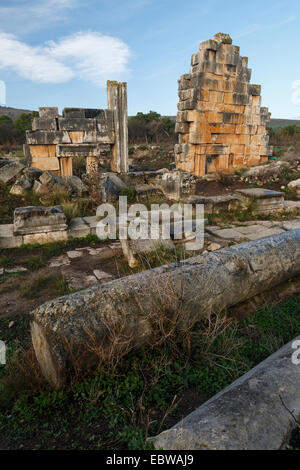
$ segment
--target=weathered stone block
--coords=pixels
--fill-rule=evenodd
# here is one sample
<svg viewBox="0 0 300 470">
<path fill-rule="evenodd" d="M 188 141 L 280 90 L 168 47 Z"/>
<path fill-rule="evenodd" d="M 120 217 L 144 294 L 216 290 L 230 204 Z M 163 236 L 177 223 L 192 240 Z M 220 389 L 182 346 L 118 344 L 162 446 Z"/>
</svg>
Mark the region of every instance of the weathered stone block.
<svg viewBox="0 0 300 470">
<path fill-rule="evenodd" d="M 58 232 L 58 231 L 67 229 L 66 221 L 66 217 L 63 212 L 61 206 L 49 207 L 43 207 L 33 206 L 31 207 L 22 207 L 15 209 L 14 216 L 14 234 L 17 235 L 41 233 L 50 231 Z"/>
<path fill-rule="evenodd" d="M 35 131 L 39 130 L 52 131 L 57 131 L 57 123 L 56 118 L 37 118 L 37 117 L 33 119 L 32 126 L 32 130 Z"/>
<path fill-rule="evenodd" d="M 43 158 L 52 158 L 56 157 L 56 145 L 30 145 L 30 152 L 32 159 Z"/>
<path fill-rule="evenodd" d="M 23 196 L 31 189 L 33 185 L 33 181 L 26 176 L 27 175 L 22 175 L 15 183 L 12 187 L 9 193 L 17 196 Z"/>
<path fill-rule="evenodd" d="M 59 159 L 54 157 L 48 158 L 50 157 L 32 157 L 32 159 L 31 163 L 33 167 L 44 171 L 59 171 L 60 169 Z"/>
<path fill-rule="evenodd" d="M 39 117 L 43 119 L 52 119 L 58 117 L 58 108 L 56 107 L 40 107 L 39 110 Z"/>
<path fill-rule="evenodd" d="M 0 182 L 4 183 L 4 184 L 8 183 L 21 173 L 25 166 L 20 160 L 4 159 L 0 159 Z"/>
<path fill-rule="evenodd" d="M 298 416 L 300 412 L 300 398 L 299 394 L 300 384 L 299 366 L 295 365 L 291 359 L 293 353 L 295 349 L 293 346 L 300 341 L 299 335 L 298 337 L 226 388 L 169 430 L 162 433 L 154 440 L 155 449 L 164 451 L 177 450 L 202 450 L 206 449 L 215 450 L 282 450 L 288 445 L 291 434 L 295 426 L 295 421 L 289 411 L 293 410 L 293 415 Z M 266 420 L 273 422 L 267 433 L 265 429 Z"/>
<path fill-rule="evenodd" d="M 57 153 L 59 157 L 74 157 L 81 156 L 85 157 L 92 156 L 99 156 L 100 152 L 99 148 L 97 144 L 73 144 L 71 145 L 59 145 L 57 149 Z"/>
<path fill-rule="evenodd" d="M 39 145 L 43 146 L 46 145 L 67 144 L 72 143 L 69 134 L 65 131 L 48 131 L 39 130 L 35 131 L 27 131 L 26 136 L 26 140 L 27 144 L 32 145 Z"/>
<path fill-rule="evenodd" d="M 76 219 L 72 219 L 72 221 L 68 231 L 68 236 L 71 238 L 84 238 L 91 234 L 91 230 L 88 224 L 81 218 L 74 218 Z"/>
<path fill-rule="evenodd" d="M 84 141 L 85 132 L 83 131 L 70 131 L 68 132 L 69 138 L 69 142 L 66 143 L 78 144 L 83 143 Z M 96 143 L 96 139 L 92 141 Z M 66 142 L 59 142 L 61 143 L 65 143 Z"/>
<path fill-rule="evenodd" d="M 83 118 L 85 119 L 75 118 L 59 118 L 58 121 L 59 130 L 66 131 L 96 131 L 97 127 L 97 123 L 96 119 L 91 119 Z"/>
<path fill-rule="evenodd" d="M 242 205 L 247 206 L 254 202 L 255 204 L 254 212 L 261 213 L 277 210 L 283 209 L 284 205 L 284 193 L 260 188 L 251 188 L 253 189 L 240 190 L 236 190 L 236 193 L 241 197 Z"/>
<path fill-rule="evenodd" d="M 45 171 L 40 177 L 40 179 L 35 181 L 33 189 L 40 197 L 46 194 L 58 192 L 59 193 L 63 193 L 70 194 L 70 188 L 68 184 L 62 179 L 55 175 L 49 171 Z"/>
<path fill-rule="evenodd" d="M 41 244 L 54 243 L 60 241 L 67 241 L 68 239 L 68 234 L 67 230 L 61 230 L 59 231 L 52 231 L 41 233 L 29 234 L 23 235 L 23 244 L 27 245 L 28 243 L 29 245 L 36 244 Z"/>
<path fill-rule="evenodd" d="M 15 236 L 14 233 L 14 227 L 13 223 L 8 225 L 0 225 L 0 249 L 16 248 L 22 245 L 23 243 L 23 237 L 21 236 Z"/>
<path fill-rule="evenodd" d="M 73 159 L 69 157 L 67 158 L 61 158 L 59 159 L 60 167 L 60 172 L 62 177 L 66 177 L 74 175 L 73 174 Z"/>
</svg>

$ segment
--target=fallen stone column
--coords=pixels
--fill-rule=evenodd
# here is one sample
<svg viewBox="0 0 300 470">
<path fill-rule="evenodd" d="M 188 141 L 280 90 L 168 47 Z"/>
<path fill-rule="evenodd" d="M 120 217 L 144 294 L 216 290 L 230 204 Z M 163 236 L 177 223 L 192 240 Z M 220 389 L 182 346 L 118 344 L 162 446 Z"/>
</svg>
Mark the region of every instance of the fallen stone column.
<svg viewBox="0 0 300 470">
<path fill-rule="evenodd" d="M 202 318 L 246 300 L 295 276 L 300 274 L 300 229 L 228 248 L 209 254 L 188 259 L 183 263 L 175 263 L 117 280 L 48 302 L 35 310 L 32 314 L 31 330 L 34 348 L 44 376 L 57 388 L 63 385 L 67 378 L 70 361 L 70 350 L 82 350 L 86 353 L 77 358 L 77 364 L 85 367 L 96 357 L 89 350 L 88 345 L 92 335 L 94 345 L 99 345 L 110 352 L 115 343 L 126 345 L 130 348 L 148 344 L 154 344 L 154 336 L 165 329 L 164 321 L 176 323 L 176 331 L 189 327 Z"/>
<path fill-rule="evenodd" d="M 292 357 L 295 352 L 294 343 L 300 340 L 300 336 L 274 354 L 203 405 L 169 430 L 162 433 L 154 439 L 155 449 L 172 450 L 281 450 L 288 444 L 292 432 L 297 426 L 290 412 L 294 413 L 295 417 L 300 416 L 300 365 L 293 364 Z"/>
</svg>

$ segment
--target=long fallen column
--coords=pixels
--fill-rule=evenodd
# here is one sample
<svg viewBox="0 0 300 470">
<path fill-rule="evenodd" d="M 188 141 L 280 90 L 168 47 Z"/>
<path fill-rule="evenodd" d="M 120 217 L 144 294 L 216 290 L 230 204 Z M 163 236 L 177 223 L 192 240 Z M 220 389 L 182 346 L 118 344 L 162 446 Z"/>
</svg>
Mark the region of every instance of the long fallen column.
<svg viewBox="0 0 300 470">
<path fill-rule="evenodd" d="M 154 445 L 156 449 L 171 450 L 280 450 L 288 445 L 292 430 L 297 428 L 296 420 L 300 415 L 300 367 L 298 359 L 300 355 L 300 336 L 274 354 L 203 405 L 169 430 L 162 433 L 154 439 Z"/>
<path fill-rule="evenodd" d="M 85 368 L 95 361 L 100 350 L 102 355 L 106 352 L 109 358 L 115 352 L 127 350 L 143 345 L 155 344 L 155 338 L 166 328 L 186 329 L 202 318 L 221 311 L 246 300 L 295 276 L 300 274 L 300 229 L 224 249 L 217 252 L 188 259 L 184 262 L 171 264 L 114 281 L 47 302 L 32 312 L 31 332 L 34 349 L 45 378 L 57 389 L 66 383 L 71 362 L 76 358 L 77 367 Z"/>
</svg>

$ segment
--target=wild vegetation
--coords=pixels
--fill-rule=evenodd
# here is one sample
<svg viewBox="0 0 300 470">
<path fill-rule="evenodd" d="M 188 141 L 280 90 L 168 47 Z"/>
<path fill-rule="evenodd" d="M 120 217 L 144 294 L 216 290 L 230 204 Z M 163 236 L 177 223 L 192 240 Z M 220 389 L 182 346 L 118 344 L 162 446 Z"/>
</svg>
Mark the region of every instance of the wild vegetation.
<svg viewBox="0 0 300 470">
<path fill-rule="evenodd" d="M 28 317 L 20 317 L 12 328 L 6 319 L 0 319 L 1 336 L 7 338 L 9 349 L 8 364 L 0 371 L 0 448 L 7 449 L 150 449 L 152 444 L 146 439 L 175 424 L 185 415 L 300 333 L 300 296 L 297 295 L 282 304 L 260 307 L 253 317 L 238 320 L 230 315 L 216 315 L 209 320 L 205 320 L 183 338 L 174 334 L 166 336 L 159 346 L 140 350 L 123 357 L 116 363 L 99 362 L 94 375 L 87 377 L 76 377 L 68 387 L 59 391 L 54 391 L 44 382 L 29 345 Z"/>
<path fill-rule="evenodd" d="M 10 117 L 6 115 L 0 115 L 0 145 L 3 151 L 10 151 L 12 147 L 22 146 L 23 143 L 25 143 L 25 136 L 26 130 L 30 130 L 33 118 L 39 116 L 38 112 L 33 111 L 32 113 L 22 113 L 19 117 L 14 120 Z"/>
<path fill-rule="evenodd" d="M 164 117 L 154 111 L 149 111 L 149 113 L 145 114 L 141 112 L 137 113 L 137 115 L 129 119 L 129 141 L 131 144 L 136 143 L 145 143 L 147 144 L 152 143 L 159 144 L 157 143 L 168 141 L 175 142 L 176 137 L 175 130 L 175 121 L 168 117 Z"/>
</svg>

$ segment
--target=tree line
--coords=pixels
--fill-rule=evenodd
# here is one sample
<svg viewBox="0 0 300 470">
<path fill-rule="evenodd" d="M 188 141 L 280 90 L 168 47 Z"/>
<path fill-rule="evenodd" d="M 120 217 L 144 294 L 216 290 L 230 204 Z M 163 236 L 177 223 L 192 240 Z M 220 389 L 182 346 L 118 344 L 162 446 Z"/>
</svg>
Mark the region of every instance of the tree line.
<svg viewBox="0 0 300 470">
<path fill-rule="evenodd" d="M 287 145 L 292 144 L 298 142 L 300 142 L 300 127 L 295 124 L 293 124 L 280 128 L 275 129 L 270 127 L 267 128 L 270 137 L 270 141 L 271 145 Z"/>
<path fill-rule="evenodd" d="M 10 117 L 6 115 L 0 115 L 0 145 L 3 146 L 11 145 L 16 146 L 25 143 L 26 134 L 26 130 L 30 130 L 32 125 L 32 121 L 34 117 L 38 117 L 39 113 L 35 111 L 31 113 L 22 113 L 18 118 L 14 120 Z"/>
<path fill-rule="evenodd" d="M 158 144 L 163 141 L 168 141 L 175 142 L 176 138 L 175 129 L 175 122 L 168 117 L 164 117 L 154 111 L 148 111 L 150 112 L 145 114 L 139 111 L 135 117 L 130 117 L 128 122 L 129 140 L 130 144 L 139 143 L 153 143 Z"/>
</svg>

